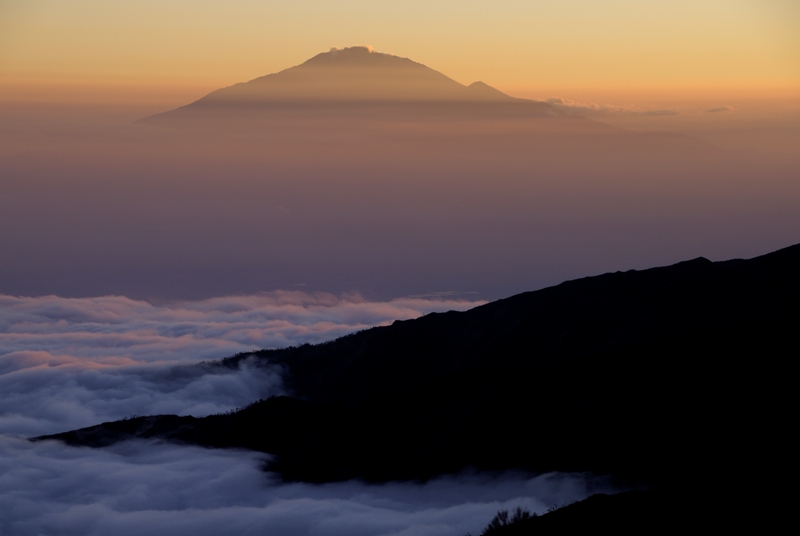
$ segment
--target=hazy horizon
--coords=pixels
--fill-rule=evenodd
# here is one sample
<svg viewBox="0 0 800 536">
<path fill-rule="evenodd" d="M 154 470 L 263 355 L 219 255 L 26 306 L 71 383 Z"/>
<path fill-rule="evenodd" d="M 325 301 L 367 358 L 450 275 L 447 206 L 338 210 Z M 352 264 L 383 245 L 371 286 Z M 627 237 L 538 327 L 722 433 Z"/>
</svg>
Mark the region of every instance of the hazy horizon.
<svg viewBox="0 0 800 536">
<path fill-rule="evenodd" d="M 500 93 L 476 93 L 427 67 L 395 56 L 358 48 L 319 54 L 304 65 L 209 94 L 194 105 L 148 119 L 168 128 L 140 124 L 146 108 L 124 110 L 111 105 L 6 106 L 3 138 L 9 141 L 2 162 L 4 228 L 15 230 L 2 238 L 6 259 L 0 271 L 0 293 L 31 296 L 53 294 L 66 297 L 119 295 L 148 300 L 191 299 L 297 289 L 313 292 L 358 293 L 377 300 L 443 292 L 468 293 L 482 299 L 494 299 L 597 273 L 667 264 L 703 255 L 716 260 L 757 255 L 795 243 L 798 231 L 796 174 L 800 160 L 791 150 L 800 124 L 790 112 L 778 123 L 774 109 L 743 110 L 730 106 L 690 110 L 586 104 L 555 98 L 541 104 L 521 100 L 498 101 Z M 266 100 L 251 109 L 253 98 Z"/>
</svg>

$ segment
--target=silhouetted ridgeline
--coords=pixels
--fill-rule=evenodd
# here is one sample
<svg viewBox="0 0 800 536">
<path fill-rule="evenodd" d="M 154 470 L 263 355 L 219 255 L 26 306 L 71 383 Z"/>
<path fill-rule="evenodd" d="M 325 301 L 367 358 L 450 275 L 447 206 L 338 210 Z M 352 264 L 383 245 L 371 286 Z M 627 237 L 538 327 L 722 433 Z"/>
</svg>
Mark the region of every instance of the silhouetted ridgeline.
<svg viewBox="0 0 800 536">
<path fill-rule="evenodd" d="M 102 446 L 133 437 L 154 437 L 214 447 L 242 447 L 276 454 L 268 467 L 287 479 L 320 482 L 359 478 L 371 481 L 423 479 L 469 467 L 488 470 L 579 471 L 614 475 L 621 480 L 691 496 L 701 502 L 717 496 L 717 505 L 747 503 L 749 508 L 776 498 L 754 490 L 770 489 L 785 477 L 789 458 L 789 435 L 794 421 L 796 336 L 800 318 L 800 244 L 755 259 L 712 262 L 701 258 L 666 267 L 589 277 L 498 301 L 468 311 L 437 314 L 364 331 L 324 344 L 255 353 L 265 363 L 282 364 L 293 395 L 260 401 L 232 414 L 201 418 L 168 416 L 142 417 L 49 436 L 76 445 Z M 222 361 L 223 366 L 236 366 L 244 355 Z"/>
<path fill-rule="evenodd" d="M 596 494 L 582 501 L 561 507 L 540 516 L 532 515 L 519 509 L 511 513 L 502 511 L 485 527 L 479 536 L 519 536 L 528 535 L 547 536 L 557 534 L 669 534 L 679 530 L 685 531 L 689 528 L 699 528 L 684 516 L 680 515 L 681 503 L 663 493 L 650 491 L 629 491 L 614 495 Z"/>
</svg>

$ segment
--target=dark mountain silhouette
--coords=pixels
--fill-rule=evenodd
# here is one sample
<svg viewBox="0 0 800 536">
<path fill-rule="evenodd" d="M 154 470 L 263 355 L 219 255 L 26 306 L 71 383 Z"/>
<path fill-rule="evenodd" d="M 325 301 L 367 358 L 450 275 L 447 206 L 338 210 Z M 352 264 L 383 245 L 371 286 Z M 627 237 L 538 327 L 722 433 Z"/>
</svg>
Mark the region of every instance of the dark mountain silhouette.
<svg viewBox="0 0 800 536">
<path fill-rule="evenodd" d="M 672 497 L 660 492 L 638 490 L 619 493 L 614 495 L 596 494 L 582 501 L 558 508 L 540 516 L 534 515 L 518 508 L 515 512 L 500 511 L 484 529 L 479 536 L 509 536 L 565 534 L 607 533 L 620 534 L 671 534 L 688 528 L 680 526 L 687 521 L 687 516 L 675 514 L 681 510 L 682 505 Z"/>
<path fill-rule="evenodd" d="M 790 459 L 790 431 L 796 405 L 794 381 L 797 324 L 800 320 L 800 244 L 755 259 L 714 262 L 701 258 L 662 268 L 614 273 L 581 279 L 497 301 L 468 311 L 436 314 L 367 330 L 326 343 L 236 356 L 218 363 L 231 368 L 249 356 L 284 368 L 293 395 L 259 401 L 232 414 L 204 417 L 150 416 L 109 423 L 37 439 L 60 439 L 70 444 L 101 447 L 129 438 L 155 438 L 214 447 L 241 447 L 275 454 L 268 467 L 289 480 L 323 482 L 357 478 L 373 481 L 424 479 L 470 467 L 485 470 L 573 471 L 615 475 L 622 482 L 668 490 L 722 507 L 748 502 L 750 510 L 767 496 L 752 497 L 748 490 L 769 488 L 783 478 Z"/>
<path fill-rule="evenodd" d="M 430 68 L 406 58 L 375 52 L 366 47 L 352 47 L 319 54 L 300 65 L 215 91 L 184 107 L 143 119 L 145 123 L 176 125 L 202 116 L 205 121 L 238 118 L 245 114 L 257 114 L 262 116 L 266 113 L 292 111 L 296 112 L 359 108 L 368 110 L 371 118 L 386 118 L 380 114 L 394 112 L 428 114 L 485 115 L 502 117 L 515 116 L 559 116 L 555 108 L 546 103 L 511 97 L 481 82 L 465 86 Z"/>
</svg>

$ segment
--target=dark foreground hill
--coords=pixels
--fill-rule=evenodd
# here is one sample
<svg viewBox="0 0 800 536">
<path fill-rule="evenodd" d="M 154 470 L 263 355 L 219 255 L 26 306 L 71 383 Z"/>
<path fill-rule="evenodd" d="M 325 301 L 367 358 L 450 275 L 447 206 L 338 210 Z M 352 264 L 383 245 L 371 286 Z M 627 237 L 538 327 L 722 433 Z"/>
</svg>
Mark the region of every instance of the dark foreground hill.
<svg viewBox="0 0 800 536">
<path fill-rule="evenodd" d="M 596 494 L 582 501 L 561 507 L 540 516 L 534 515 L 519 509 L 514 512 L 501 511 L 483 530 L 480 536 L 524 536 L 531 535 L 542 536 L 576 534 L 669 534 L 701 530 L 696 524 L 682 524 L 686 520 L 685 516 L 675 516 L 682 506 L 676 498 L 659 491 L 648 491 L 634 490 L 611 495 Z"/>
<path fill-rule="evenodd" d="M 667 267 L 605 274 L 515 296 L 463 312 L 435 314 L 357 333 L 328 343 L 254 353 L 260 362 L 282 365 L 293 396 L 262 400 L 234 413 L 201 418 L 170 416 L 140 417 L 49 436 L 71 444 L 101 447 L 129 438 L 155 438 L 214 447 L 241 447 L 275 454 L 267 466 L 287 479 L 320 482 L 359 478 L 371 481 L 423 479 L 469 467 L 485 470 L 575 471 L 614 475 L 623 482 L 665 490 L 690 489 L 694 497 L 726 497 L 717 504 L 747 499 L 749 505 L 773 499 L 763 493 L 787 478 L 791 450 L 789 441 L 796 408 L 795 366 L 800 308 L 800 248 L 800 244 L 755 259 L 712 262 L 701 258 Z M 245 354 L 222 361 L 221 366 L 235 367 Z"/>
</svg>

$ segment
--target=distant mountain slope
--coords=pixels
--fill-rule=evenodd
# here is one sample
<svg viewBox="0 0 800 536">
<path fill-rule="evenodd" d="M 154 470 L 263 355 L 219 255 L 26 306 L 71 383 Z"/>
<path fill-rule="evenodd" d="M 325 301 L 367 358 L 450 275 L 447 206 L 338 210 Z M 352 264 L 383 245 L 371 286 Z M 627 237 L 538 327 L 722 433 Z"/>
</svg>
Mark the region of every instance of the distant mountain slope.
<svg viewBox="0 0 800 536">
<path fill-rule="evenodd" d="M 291 109 L 298 111 L 323 107 L 328 108 L 340 106 L 371 106 L 402 105 L 420 112 L 433 105 L 439 107 L 457 105 L 458 114 L 478 110 L 495 109 L 500 113 L 510 108 L 523 115 L 555 116 L 559 113 L 547 103 L 513 98 L 481 82 L 465 86 L 426 66 L 406 58 L 375 52 L 365 47 L 352 47 L 319 54 L 300 65 L 246 82 L 217 90 L 184 107 L 143 119 L 145 123 L 165 124 L 188 118 L 193 115 L 225 112 L 235 114 L 247 110 L 251 113 Z M 220 115 L 213 115 L 217 121 Z"/>
<path fill-rule="evenodd" d="M 98 447 L 133 437 L 157 438 L 216 447 L 243 447 L 276 454 L 269 467 L 288 479 L 320 482 L 356 478 L 378 481 L 425 478 L 470 467 L 489 470 L 580 471 L 614 475 L 626 481 L 665 486 L 682 486 L 689 481 L 698 490 L 771 485 L 789 460 L 788 422 L 793 422 L 796 404 L 795 372 L 797 326 L 800 322 L 800 248 L 800 244 L 755 259 L 718 262 L 699 259 L 661 268 L 605 274 L 511 297 L 464 312 L 435 314 L 361 332 L 325 344 L 255 353 L 264 362 L 283 365 L 294 396 L 263 400 L 232 414 L 202 418 L 167 416 L 142 417 L 40 438 Z M 234 368 L 244 356 L 236 356 L 220 363 Z"/>
</svg>

